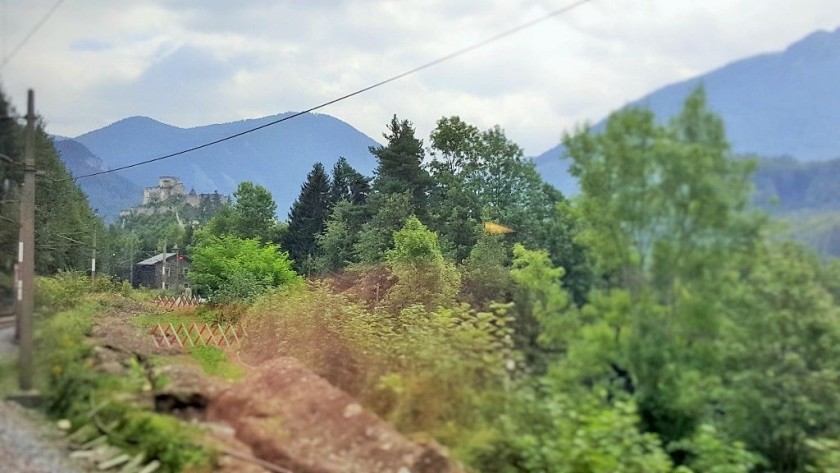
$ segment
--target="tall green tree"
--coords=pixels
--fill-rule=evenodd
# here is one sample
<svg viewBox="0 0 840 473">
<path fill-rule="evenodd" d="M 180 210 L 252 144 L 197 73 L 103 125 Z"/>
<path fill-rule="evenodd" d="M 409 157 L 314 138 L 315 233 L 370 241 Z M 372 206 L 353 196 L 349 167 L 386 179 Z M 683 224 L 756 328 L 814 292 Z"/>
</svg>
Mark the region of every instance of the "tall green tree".
<svg viewBox="0 0 840 473">
<path fill-rule="evenodd" d="M 440 235 L 443 250 L 459 263 L 467 257 L 481 234 L 482 211 L 478 193 L 468 185 L 467 178 L 474 173 L 479 163 L 478 151 L 480 140 L 480 133 L 477 128 L 462 121 L 458 116 L 448 118 L 444 117 L 438 120 L 436 128 L 431 132 L 430 138 L 431 146 L 429 151 L 433 159 L 428 165 L 433 184 L 430 191 L 428 205 L 428 219 L 430 227 Z"/>
<path fill-rule="evenodd" d="M 235 202 L 233 206 L 235 217 L 234 223 L 236 235 L 244 239 L 257 238 L 265 242 L 269 242 L 273 240 L 277 219 L 276 215 L 277 207 L 270 192 L 264 186 L 245 181 L 240 183 L 233 195 Z"/>
<path fill-rule="evenodd" d="M 354 229 L 351 215 L 354 207 L 349 201 L 342 200 L 335 205 L 326 223 L 324 232 L 316 236 L 317 248 L 316 267 L 320 273 L 330 273 L 344 268 L 355 261 L 353 247 L 358 236 L 359 229 Z"/>
<path fill-rule="evenodd" d="M 429 226 L 440 234 L 442 247 L 459 262 L 466 257 L 481 235 L 481 222 L 489 220 L 501 223 L 515 230 L 508 240 L 521 243 L 531 248 L 547 249 L 554 263 L 565 268 L 567 275 L 562 284 L 571 289 L 575 302 L 582 304 L 591 285 L 591 278 L 584 248 L 574 241 L 578 229 L 561 193 L 542 181 L 532 162 L 524 158 L 522 149 L 506 137 L 504 132 L 499 126 L 483 131 L 462 121 L 458 116 L 438 119 L 436 128 L 432 131 L 430 153 L 434 159 L 427 165 L 435 183 L 429 196 Z"/>
<path fill-rule="evenodd" d="M 353 168 L 344 157 L 340 157 L 333 168 L 330 183 L 330 201 L 335 204 L 343 200 L 355 205 L 361 205 L 365 203 L 371 191 L 370 183 L 370 179 L 364 176 Z"/>
<path fill-rule="evenodd" d="M 793 243 L 772 245 L 761 252 L 742 284 L 732 285 L 718 296 L 725 299 L 726 310 L 731 313 L 717 347 L 724 355 L 723 384 L 725 388 L 719 404 L 727 430 L 770 461 L 762 471 L 787 472 L 802 472 L 817 460 L 808 444 L 809 439 L 840 438 L 840 338 L 840 308 L 820 283 L 820 261 Z"/>
<path fill-rule="evenodd" d="M 370 152 L 377 158 L 378 162 L 372 189 L 378 194 L 385 195 L 400 193 L 407 193 L 411 198 L 413 213 L 420 215 L 425 215 L 427 193 L 431 184 L 429 175 L 422 165 L 424 156 L 422 140 L 416 138 L 414 126 L 407 120 L 399 121 L 395 114 L 387 126 L 388 130 L 383 136 L 387 142 L 386 146 L 371 147 Z"/>
<path fill-rule="evenodd" d="M 21 182 L 22 170 L 18 164 L 0 160 L 0 298 L 12 301 L 14 265 L 17 260 L 17 243 L 19 235 L 19 215 L 18 206 L 13 203 L 18 199 L 17 184 Z M 14 111 L 4 94 L 0 90 L 0 153 L 14 159 L 18 159 L 21 155 L 21 143 L 19 138 L 20 128 L 12 118 Z"/>
<path fill-rule="evenodd" d="M 283 240 L 283 246 L 288 252 L 298 270 L 308 272 L 314 269 L 314 258 L 316 257 L 317 237 L 324 231 L 331 206 L 330 195 L 330 181 L 321 163 L 316 163 L 308 175 L 306 181 L 302 186 L 299 197 L 293 204 L 290 212 L 288 229 Z"/>
<path fill-rule="evenodd" d="M 36 235 L 35 268 L 38 274 L 51 274 L 61 270 L 71 270 L 84 271 L 90 267 L 94 234 L 104 235 L 104 224 L 90 207 L 87 197 L 74 181 L 71 174 L 55 150 L 52 139 L 44 129 L 43 122 L 39 121 L 35 129 L 34 148 L 36 168 L 42 173 L 37 177 L 36 190 L 35 231 Z"/>
<path fill-rule="evenodd" d="M 215 205 L 215 197 L 211 197 L 204 208 L 208 211 L 212 210 L 216 213 L 203 229 L 208 233 L 217 236 L 231 235 L 246 239 L 256 238 L 264 242 L 278 242 L 283 231 L 283 225 L 279 224 L 276 216 L 277 206 L 270 192 L 263 186 L 247 181 L 242 181 L 233 195 L 233 204 Z"/>
<path fill-rule="evenodd" d="M 719 353 L 715 345 L 720 335 L 725 313 L 718 294 L 732 283 L 742 261 L 749 260 L 760 242 L 762 223 L 746 211 L 751 163 L 730 159 L 722 122 L 707 109 L 702 88 L 689 96 L 680 114 L 667 126 L 659 126 L 650 110 L 630 108 L 610 116 L 604 131 L 598 135 L 585 128 L 564 137 L 564 144 L 573 162 L 570 170 L 580 181 L 582 193 L 579 210 L 584 225 L 578 238 L 588 247 L 601 288 L 595 301 L 583 310 L 592 325 L 591 338 L 579 337 L 591 347 L 599 347 L 608 370 L 624 377 L 638 404 L 643 426 L 670 442 L 692 435 L 701 420 L 705 408 L 712 403 L 720 367 Z M 613 332 L 612 342 L 602 334 Z"/>
</svg>

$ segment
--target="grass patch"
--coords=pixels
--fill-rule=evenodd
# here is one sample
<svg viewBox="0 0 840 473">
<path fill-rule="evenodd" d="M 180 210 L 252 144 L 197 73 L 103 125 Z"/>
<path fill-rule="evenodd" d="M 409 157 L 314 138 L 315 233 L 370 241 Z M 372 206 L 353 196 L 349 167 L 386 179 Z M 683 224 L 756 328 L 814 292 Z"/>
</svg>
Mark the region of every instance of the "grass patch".
<svg viewBox="0 0 840 473">
<path fill-rule="evenodd" d="M 233 380 L 243 377 L 245 373 L 243 368 L 230 362 L 224 352 L 217 347 L 207 346 L 197 346 L 191 348 L 189 352 L 207 374 Z"/>
<path fill-rule="evenodd" d="M 178 324 L 202 323 L 203 321 L 192 312 L 163 312 L 161 313 L 139 315 L 131 318 L 131 323 L 137 327 L 142 328 L 151 328 L 158 324 L 163 325 L 171 324 L 177 327 Z"/>
</svg>

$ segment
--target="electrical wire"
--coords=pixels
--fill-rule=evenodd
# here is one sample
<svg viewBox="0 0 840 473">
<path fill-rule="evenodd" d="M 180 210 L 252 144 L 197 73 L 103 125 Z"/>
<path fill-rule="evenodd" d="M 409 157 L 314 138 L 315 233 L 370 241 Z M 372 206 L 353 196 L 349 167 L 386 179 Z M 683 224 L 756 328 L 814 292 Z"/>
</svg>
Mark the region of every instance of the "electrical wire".
<svg viewBox="0 0 840 473">
<path fill-rule="evenodd" d="M 172 158 L 215 145 L 287 121 L 347 99 L 403 78 L 442 63 L 529 28 L 555 17 L 561 15 L 592 1 L 593 0 L 578 0 L 576 2 L 537 18 L 458 50 L 427 63 L 355 91 L 312 107 L 249 129 L 206 143 L 169 154 L 102 171 L 82 175 L 74 177 L 75 180 L 106 174 L 136 167 Z"/>
<path fill-rule="evenodd" d="M 40 21 L 33 26 L 24 38 L 8 55 L 4 57 L 2 64 L 0 64 L 0 69 L 4 68 L 11 60 L 25 45 L 55 12 L 64 1 L 65 0 L 58 0 L 46 14 L 42 17 Z"/>
</svg>

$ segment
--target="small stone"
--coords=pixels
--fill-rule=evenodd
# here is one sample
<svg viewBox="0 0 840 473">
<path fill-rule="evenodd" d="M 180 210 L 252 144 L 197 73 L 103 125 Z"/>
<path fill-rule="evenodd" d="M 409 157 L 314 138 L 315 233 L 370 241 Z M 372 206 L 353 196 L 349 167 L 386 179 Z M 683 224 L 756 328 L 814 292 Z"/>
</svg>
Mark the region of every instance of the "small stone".
<svg viewBox="0 0 840 473">
<path fill-rule="evenodd" d="M 95 453 L 91 450 L 77 450 L 79 451 L 74 451 L 69 454 L 71 455 L 69 455 L 71 459 L 89 459 L 93 457 Z"/>
<path fill-rule="evenodd" d="M 57 426 L 60 430 L 64 431 L 68 431 L 70 430 L 72 426 L 71 422 L 67 419 L 62 419 L 57 422 Z"/>
<path fill-rule="evenodd" d="M 350 403 L 345 407 L 343 415 L 344 418 L 348 418 L 353 417 L 361 413 L 363 409 L 358 403 Z"/>
<path fill-rule="evenodd" d="M 145 458 L 144 453 L 139 453 L 132 458 L 129 462 L 124 465 L 120 471 L 120 473 L 128 473 L 138 471 L 139 467 L 143 462 Z"/>
<path fill-rule="evenodd" d="M 103 435 L 100 436 L 95 438 L 96 439 L 91 440 L 84 444 L 82 446 L 83 449 L 91 449 L 98 446 L 105 444 L 107 441 L 107 436 Z"/>
<path fill-rule="evenodd" d="M 142 470 L 141 468 L 140 473 L 152 473 L 160 468 L 160 462 L 156 460 L 155 460 L 147 464 Z"/>
<path fill-rule="evenodd" d="M 132 457 L 127 454 L 121 454 L 117 456 L 106 461 L 102 462 L 98 465 L 98 470 L 107 470 L 125 463 L 130 461 Z"/>
</svg>

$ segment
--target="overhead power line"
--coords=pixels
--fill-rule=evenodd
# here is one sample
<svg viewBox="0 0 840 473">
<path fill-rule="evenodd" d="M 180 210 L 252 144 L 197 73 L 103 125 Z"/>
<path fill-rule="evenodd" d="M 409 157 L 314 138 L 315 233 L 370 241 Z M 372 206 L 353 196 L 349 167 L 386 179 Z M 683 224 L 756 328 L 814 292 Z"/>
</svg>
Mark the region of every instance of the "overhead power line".
<svg viewBox="0 0 840 473">
<path fill-rule="evenodd" d="M 11 60 L 25 45 L 46 22 L 55 12 L 64 1 L 65 0 L 58 0 L 51 8 L 29 31 L 23 39 L 8 55 L 4 57 L 2 64 L 0 64 L 0 69 L 4 68 Z"/>
<path fill-rule="evenodd" d="M 427 63 L 355 91 L 312 107 L 249 129 L 209 142 L 169 154 L 102 171 L 77 176 L 73 179 L 81 179 L 106 174 L 172 158 L 215 145 L 287 121 L 347 99 L 395 81 L 465 54 L 524 30 L 555 17 L 566 13 L 593 0 L 578 0 L 578 1 L 533 20 L 529 21 L 446 55 Z"/>
</svg>

